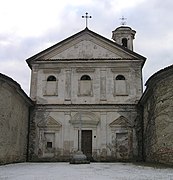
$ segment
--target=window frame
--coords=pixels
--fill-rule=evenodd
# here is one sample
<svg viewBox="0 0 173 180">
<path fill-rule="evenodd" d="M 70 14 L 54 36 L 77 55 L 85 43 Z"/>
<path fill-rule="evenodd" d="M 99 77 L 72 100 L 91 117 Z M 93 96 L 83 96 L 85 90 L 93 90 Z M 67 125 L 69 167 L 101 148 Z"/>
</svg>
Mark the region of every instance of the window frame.
<svg viewBox="0 0 173 180">
<path fill-rule="evenodd" d="M 81 75 L 78 81 L 78 96 L 91 96 L 89 97 L 93 96 L 93 81 L 90 75 L 86 74 L 82 75 Z M 90 91 L 88 88 L 89 93 L 83 92 L 82 91 L 82 84 L 83 86 L 89 84 L 91 85 L 89 85 Z"/>
</svg>

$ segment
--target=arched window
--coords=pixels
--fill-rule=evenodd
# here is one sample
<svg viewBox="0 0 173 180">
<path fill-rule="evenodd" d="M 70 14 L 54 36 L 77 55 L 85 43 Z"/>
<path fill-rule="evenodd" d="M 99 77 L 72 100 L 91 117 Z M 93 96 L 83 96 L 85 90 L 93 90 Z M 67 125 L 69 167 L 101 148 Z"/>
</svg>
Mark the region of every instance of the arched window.
<svg viewBox="0 0 173 180">
<path fill-rule="evenodd" d="M 125 77 L 122 75 L 118 75 L 117 77 L 116 75 L 116 80 L 125 80 Z"/>
<path fill-rule="evenodd" d="M 52 75 L 48 77 L 47 80 L 48 81 L 56 81 L 56 77 Z"/>
<path fill-rule="evenodd" d="M 117 75 L 115 79 L 115 88 L 114 92 L 115 96 L 121 96 L 128 95 L 127 88 L 127 83 L 126 78 L 122 75 Z"/>
<path fill-rule="evenodd" d="M 123 38 L 122 41 L 122 46 L 127 47 L 127 38 Z"/>
<path fill-rule="evenodd" d="M 86 75 L 83 75 L 80 80 L 91 80 L 90 76 Z"/>
<path fill-rule="evenodd" d="M 88 75 L 84 75 L 80 78 L 79 82 L 79 86 L 78 89 L 79 87 L 78 91 L 80 96 L 91 96 L 92 94 L 92 81 L 90 76 Z"/>
<path fill-rule="evenodd" d="M 47 77 L 45 87 L 45 95 L 52 96 L 57 96 L 58 94 L 58 81 L 55 76 L 51 75 Z"/>
</svg>

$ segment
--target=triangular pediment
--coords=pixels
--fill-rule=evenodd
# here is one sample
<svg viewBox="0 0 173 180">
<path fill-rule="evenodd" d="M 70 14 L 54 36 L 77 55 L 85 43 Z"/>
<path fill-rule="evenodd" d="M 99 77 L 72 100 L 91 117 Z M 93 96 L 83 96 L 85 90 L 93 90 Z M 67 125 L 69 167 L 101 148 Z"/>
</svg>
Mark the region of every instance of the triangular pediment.
<svg viewBox="0 0 173 180">
<path fill-rule="evenodd" d="M 61 127 L 62 125 L 53 118 L 51 117 L 50 117 L 45 121 L 41 121 L 38 123 L 38 127 L 43 128 L 48 128 L 52 127 L 57 128 Z"/>
<path fill-rule="evenodd" d="M 76 59 L 83 59 L 100 58 L 120 58 L 120 55 L 114 53 L 109 50 L 104 48 L 100 45 L 97 44 L 93 42 L 88 40 L 84 40 L 74 45 L 60 53 L 50 58 L 53 59 L 71 59 L 69 58 Z"/>
<path fill-rule="evenodd" d="M 109 124 L 110 127 L 122 126 L 127 127 L 131 126 L 128 120 L 126 120 L 128 119 L 123 116 L 121 116 L 119 117 Z"/>
<path fill-rule="evenodd" d="M 45 50 L 26 60 L 29 64 L 36 60 L 62 60 L 87 59 L 141 59 L 145 60 L 145 58 L 134 52 L 125 48 L 113 41 L 105 38 L 102 36 L 93 32 L 88 29 L 86 29 L 64 40 Z"/>
<path fill-rule="evenodd" d="M 95 114 L 91 112 L 78 112 L 80 113 L 76 113 L 69 122 L 75 127 L 97 127 L 98 124 L 100 120 L 99 119 L 96 114 Z"/>
</svg>

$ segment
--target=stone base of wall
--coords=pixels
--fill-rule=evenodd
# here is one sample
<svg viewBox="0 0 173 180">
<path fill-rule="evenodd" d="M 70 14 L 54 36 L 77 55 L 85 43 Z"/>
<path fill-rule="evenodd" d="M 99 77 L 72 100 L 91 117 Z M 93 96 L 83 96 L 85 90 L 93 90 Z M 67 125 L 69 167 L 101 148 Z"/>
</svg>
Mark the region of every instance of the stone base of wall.
<svg viewBox="0 0 173 180">
<path fill-rule="evenodd" d="M 0 165 L 8 164 L 13 163 L 17 163 L 26 162 L 26 158 L 22 158 L 17 156 L 7 156 L 9 157 L 1 158 L 0 159 Z"/>
<path fill-rule="evenodd" d="M 154 152 L 147 156 L 146 161 L 148 162 L 161 163 L 171 165 L 173 165 L 173 149 L 168 148 L 164 147 L 166 148 L 161 148 L 156 152 Z"/>
</svg>

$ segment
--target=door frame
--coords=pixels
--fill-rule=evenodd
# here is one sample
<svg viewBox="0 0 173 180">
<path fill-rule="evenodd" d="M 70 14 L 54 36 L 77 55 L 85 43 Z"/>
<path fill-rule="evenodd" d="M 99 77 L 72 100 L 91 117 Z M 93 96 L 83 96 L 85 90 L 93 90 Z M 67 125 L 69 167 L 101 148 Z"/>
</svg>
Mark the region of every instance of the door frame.
<svg viewBox="0 0 173 180">
<path fill-rule="evenodd" d="M 83 129 L 81 133 L 81 149 L 83 153 L 87 156 L 87 158 L 91 160 L 92 158 L 92 154 L 93 144 L 93 140 L 92 135 L 93 137 L 93 133 L 92 129 Z M 86 154 L 85 150 L 82 149 L 86 147 L 84 146 L 83 148 L 83 139 L 84 141 L 83 136 L 84 134 L 83 133 L 88 131 L 89 133 L 87 135 L 91 136 L 89 137 L 90 141 L 90 143 L 85 145 L 88 145 L 86 146 L 90 145 L 89 151 L 90 150 L 88 154 Z"/>
</svg>

